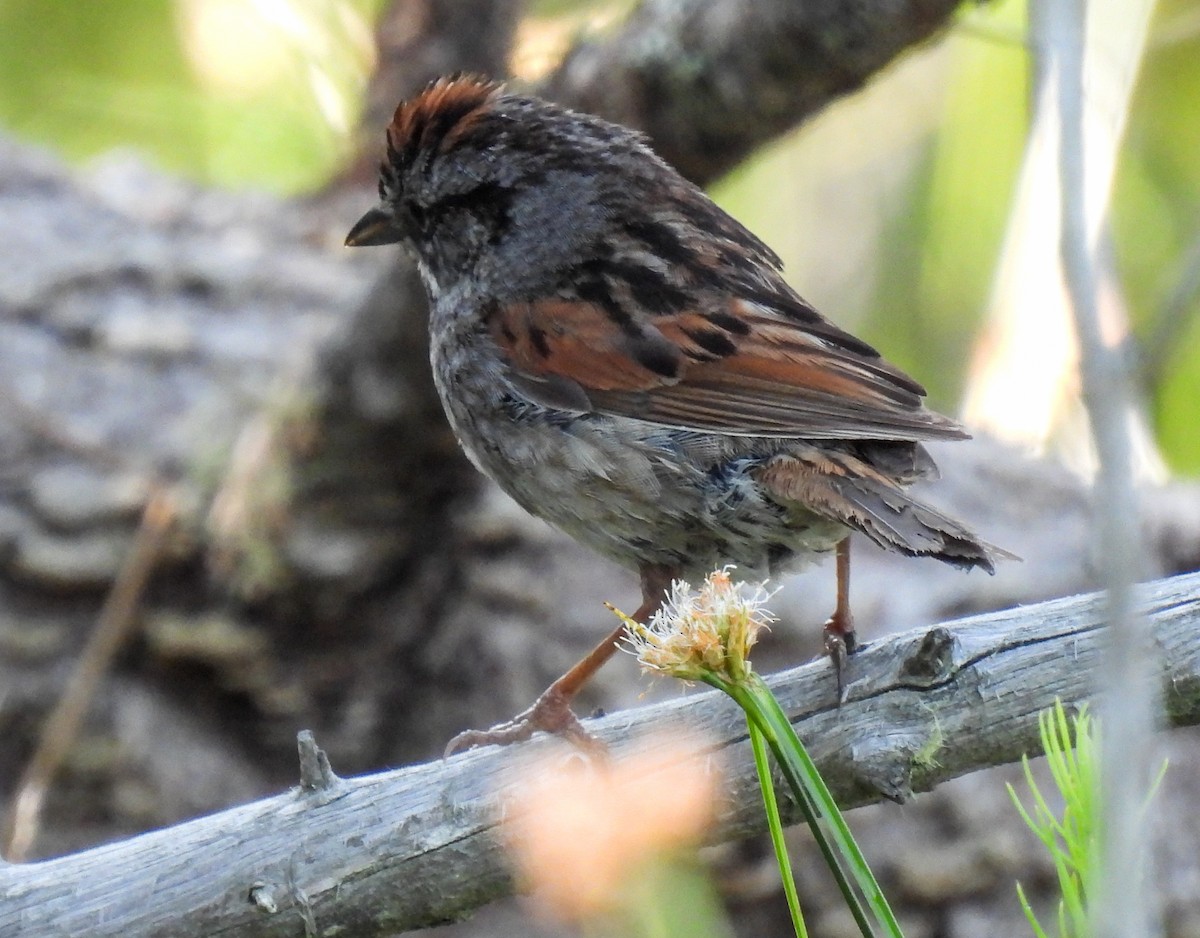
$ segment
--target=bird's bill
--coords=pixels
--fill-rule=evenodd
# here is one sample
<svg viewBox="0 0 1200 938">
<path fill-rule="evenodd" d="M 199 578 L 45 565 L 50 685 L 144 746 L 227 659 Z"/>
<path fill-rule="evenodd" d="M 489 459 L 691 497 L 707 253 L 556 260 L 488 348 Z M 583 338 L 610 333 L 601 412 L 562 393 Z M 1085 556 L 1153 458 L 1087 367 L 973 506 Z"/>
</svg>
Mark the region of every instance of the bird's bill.
<svg viewBox="0 0 1200 938">
<path fill-rule="evenodd" d="M 382 245 L 396 243 L 404 239 L 406 235 L 396 223 L 394 217 L 377 206 L 366 212 L 352 228 L 346 237 L 344 244 L 351 247 Z"/>
</svg>

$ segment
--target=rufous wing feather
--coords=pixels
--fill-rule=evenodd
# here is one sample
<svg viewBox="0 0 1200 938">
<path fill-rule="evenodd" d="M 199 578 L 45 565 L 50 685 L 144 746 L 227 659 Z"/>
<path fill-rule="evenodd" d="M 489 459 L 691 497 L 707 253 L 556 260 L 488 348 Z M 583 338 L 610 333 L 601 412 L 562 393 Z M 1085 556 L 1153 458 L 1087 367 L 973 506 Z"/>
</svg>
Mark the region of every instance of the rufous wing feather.
<svg viewBox="0 0 1200 938">
<path fill-rule="evenodd" d="M 488 317 L 492 337 L 509 362 L 522 389 L 536 388 L 537 384 L 574 385 L 570 394 L 555 393 L 554 400 L 587 401 L 593 411 L 636 418 L 675 427 L 736 435 L 762 435 L 815 439 L 863 439 L 922 440 L 968 436 L 955 422 L 922 406 L 923 389 L 863 343 L 834 341 L 840 332 L 823 320 L 821 330 L 744 300 L 723 298 L 712 310 L 686 311 L 636 319 L 619 316 L 592 302 L 559 298 L 500 306 Z"/>
</svg>

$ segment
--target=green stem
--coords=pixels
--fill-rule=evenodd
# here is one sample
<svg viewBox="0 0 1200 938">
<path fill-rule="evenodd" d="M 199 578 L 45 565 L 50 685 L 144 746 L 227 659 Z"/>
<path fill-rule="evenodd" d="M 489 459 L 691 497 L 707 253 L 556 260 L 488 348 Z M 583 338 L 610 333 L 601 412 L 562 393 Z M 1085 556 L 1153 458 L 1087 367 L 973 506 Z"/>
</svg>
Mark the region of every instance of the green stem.
<svg viewBox="0 0 1200 938">
<path fill-rule="evenodd" d="M 821 815 L 829 825 L 833 839 L 840 853 L 848 861 L 858 885 L 879 922 L 891 935 L 901 936 L 899 925 L 836 803 L 788 718 L 767 686 L 758 675 L 753 673 L 748 676 L 746 686 L 765 722 L 772 727 L 774 738 L 772 748 L 791 786 L 807 788 Z"/>
<path fill-rule="evenodd" d="M 784 839 L 783 827 L 774 790 L 766 744 L 762 732 L 754 721 L 748 719 L 748 728 L 767 817 L 771 840 L 775 851 L 788 907 L 791 914 L 797 938 L 807 938 L 807 932 L 796 889 L 793 872 Z"/>
<path fill-rule="evenodd" d="M 758 675 L 750 673 L 744 682 L 731 683 L 718 676 L 705 680 L 734 698 L 760 730 L 775 755 L 832 873 L 864 938 L 872 938 L 875 933 L 858 891 L 873 911 L 875 920 L 894 938 L 903 938 L 899 926 L 835 802 L 781 707 Z M 844 865 L 848 866 L 858 889 L 850 882 Z"/>
</svg>

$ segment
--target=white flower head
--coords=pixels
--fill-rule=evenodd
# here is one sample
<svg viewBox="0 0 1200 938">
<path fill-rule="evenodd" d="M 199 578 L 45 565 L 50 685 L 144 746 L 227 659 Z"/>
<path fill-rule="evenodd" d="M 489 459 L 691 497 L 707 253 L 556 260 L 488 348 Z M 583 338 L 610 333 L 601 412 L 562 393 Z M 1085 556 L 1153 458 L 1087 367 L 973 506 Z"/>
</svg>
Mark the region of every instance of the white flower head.
<svg viewBox="0 0 1200 938">
<path fill-rule="evenodd" d="M 751 671 L 748 656 L 760 630 L 777 619 L 764 607 L 774 593 L 767 591 L 765 583 L 749 584 L 731 579 L 732 564 L 710 573 L 697 591 L 687 581 L 675 581 L 664 604 L 648 623 L 638 623 L 619 613 L 627 625 L 626 650 L 636 655 L 645 670 L 666 674 L 685 680 L 698 680 L 711 673 L 738 682 Z"/>
</svg>

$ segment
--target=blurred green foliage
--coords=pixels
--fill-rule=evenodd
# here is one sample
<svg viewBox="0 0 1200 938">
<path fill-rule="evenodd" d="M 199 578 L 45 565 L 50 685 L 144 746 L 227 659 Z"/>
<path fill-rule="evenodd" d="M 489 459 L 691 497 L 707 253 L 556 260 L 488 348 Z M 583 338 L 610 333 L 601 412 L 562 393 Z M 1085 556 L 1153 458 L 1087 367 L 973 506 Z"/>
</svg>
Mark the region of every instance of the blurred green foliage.
<svg viewBox="0 0 1200 938">
<path fill-rule="evenodd" d="M 953 412 L 991 285 L 1005 228 L 1029 122 L 1029 56 L 1024 46 L 1024 0 L 1004 0 L 981 9 L 971 7 L 941 42 L 900 59 L 857 95 L 824 112 L 767 155 L 754 161 L 721 186 L 719 197 L 781 252 L 790 281 L 820 308 L 884 350 L 888 358 L 919 377 L 937 407 Z"/>
<path fill-rule="evenodd" d="M 1200 262 L 1200 4 L 1193 0 L 1160 0 L 1153 32 L 1132 107 L 1124 157 L 1118 174 L 1113 223 L 1119 275 L 1142 343 L 1151 349 L 1166 344 L 1147 387 L 1160 445 L 1176 469 L 1200 472 L 1200 295 L 1194 295 L 1178 309 L 1170 309 L 1168 299 L 1192 267 Z"/>
<path fill-rule="evenodd" d="M 967 7 L 943 41 L 902 58 L 860 93 L 827 110 L 790 137 L 757 156 L 717 188 L 718 199 L 781 252 L 792 283 L 831 316 L 866 337 L 929 387 L 933 405 L 953 413 L 967 378 L 971 355 L 991 290 L 1028 130 L 1031 86 L 1023 0 L 1001 0 L 983 7 Z M 1112 200 L 1111 247 L 1136 338 L 1153 352 L 1145 393 L 1161 448 L 1173 470 L 1200 472 L 1200 294 L 1170 309 L 1167 302 L 1200 260 L 1200 8 L 1197 0 L 1160 2 L 1132 107 Z"/>
<path fill-rule="evenodd" d="M 989 8 L 988 31 L 960 24 L 949 46 L 945 96 L 930 142 L 928 156 L 916 167 L 907 205 L 892 220 L 885 268 L 874 297 L 879 341 L 892 357 L 921 375 L 934 399 L 951 406 L 958 398 L 965 369 L 995 272 L 1029 124 L 1029 60 L 1022 39 L 1025 30 L 1024 3 L 1009 1 Z"/>
<path fill-rule="evenodd" d="M 991 287 L 1029 119 L 1029 58 L 1025 43 L 1024 0 L 997 0 L 983 7 L 967 6 L 945 39 L 903 57 L 869 85 L 764 152 L 715 188 L 717 198 L 782 253 L 793 284 L 838 321 L 860 332 L 927 384 L 937 407 L 954 410 Z M 77 160 L 120 146 L 137 148 L 159 164 L 205 183 L 255 186 L 286 194 L 318 188 L 346 159 L 371 56 L 370 24 L 386 0 L 0 0 L 0 122 L 26 138 L 46 143 Z M 1200 471 L 1200 434 L 1194 429 L 1200 390 L 1200 297 L 1172 306 L 1169 300 L 1200 253 L 1200 0 L 1162 0 L 1132 110 L 1114 198 L 1111 246 L 1137 334 L 1155 353 L 1146 394 L 1163 448 L 1176 470 Z M 627 0 L 544 0 L 529 7 L 542 24 L 627 4 Z"/>
<path fill-rule="evenodd" d="M 317 187 L 344 161 L 371 49 L 370 25 L 383 0 L 27 0 L 0 0 L 0 121 L 25 138 L 49 144 L 73 159 L 85 158 L 116 147 L 136 147 L 167 168 L 208 183 L 256 186 L 287 194 Z"/>
</svg>

